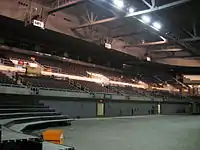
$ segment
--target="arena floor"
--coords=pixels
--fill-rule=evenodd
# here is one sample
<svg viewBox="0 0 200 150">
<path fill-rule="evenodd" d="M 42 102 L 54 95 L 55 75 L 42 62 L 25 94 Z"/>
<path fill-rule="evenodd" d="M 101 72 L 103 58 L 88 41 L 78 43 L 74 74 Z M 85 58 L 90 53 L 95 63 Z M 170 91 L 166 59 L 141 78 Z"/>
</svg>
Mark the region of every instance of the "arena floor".
<svg viewBox="0 0 200 150">
<path fill-rule="evenodd" d="M 59 128 L 65 129 L 65 144 L 75 146 L 77 150 L 199 150 L 200 146 L 200 116 L 157 116 L 153 117 L 148 117 L 129 119 L 117 119 L 83 120 L 75 121 L 72 126 L 68 127 Z"/>
</svg>

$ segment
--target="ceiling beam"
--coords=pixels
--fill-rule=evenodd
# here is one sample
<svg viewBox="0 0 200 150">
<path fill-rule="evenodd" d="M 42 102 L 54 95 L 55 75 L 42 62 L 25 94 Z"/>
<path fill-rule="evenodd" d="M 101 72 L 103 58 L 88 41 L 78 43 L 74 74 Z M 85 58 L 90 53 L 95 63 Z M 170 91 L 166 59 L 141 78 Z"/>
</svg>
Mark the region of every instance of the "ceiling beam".
<svg viewBox="0 0 200 150">
<path fill-rule="evenodd" d="M 188 38 L 182 39 L 179 41 L 186 42 L 199 41 L 200 39 L 200 37 L 191 37 L 193 38 Z"/>
<path fill-rule="evenodd" d="M 142 2 L 150 8 L 152 8 L 154 7 L 145 0 L 142 0 Z"/>
<path fill-rule="evenodd" d="M 119 19 L 127 18 L 140 15 L 149 13 L 157 11 L 164 9 L 169 8 L 185 3 L 191 1 L 189 0 L 179 0 L 174 2 L 166 4 L 165 4 L 161 6 L 153 7 L 149 9 L 143 10 L 129 14 L 128 14 L 123 17 L 113 17 L 101 20 L 96 21 L 89 23 L 84 24 L 76 27 L 71 29 L 74 29 L 72 30 L 83 28 L 90 26 L 91 26 L 104 23 L 113 21 Z"/>
<path fill-rule="evenodd" d="M 126 34 L 117 35 L 112 37 L 113 38 L 127 37 L 134 35 L 139 35 L 145 32 L 145 30 L 142 31 L 134 32 Z"/>
<path fill-rule="evenodd" d="M 153 58 L 154 61 L 165 59 L 181 59 L 179 58 L 185 59 L 183 58 L 188 59 L 186 58 L 191 59 L 200 59 L 200 56 L 191 56 L 186 55 L 182 56 L 167 56 L 159 57 L 155 58 L 157 57 Z"/>
<path fill-rule="evenodd" d="M 94 4 L 99 6 L 100 7 L 104 9 L 106 9 L 105 7 L 103 4 L 99 3 L 99 1 L 95 0 L 89 0 L 90 2 Z M 106 10 L 108 10 L 115 16 L 117 16 L 117 14 L 114 10 L 110 9 L 108 9 Z"/>
<path fill-rule="evenodd" d="M 157 45 L 170 44 L 175 43 L 173 41 L 169 41 L 165 40 L 167 41 L 161 41 L 151 42 L 139 44 L 130 46 L 131 47 L 146 46 L 152 46 Z M 181 42 L 186 42 L 199 41 L 200 39 L 200 37 L 194 37 L 190 38 L 187 38 L 178 40 Z"/>
<path fill-rule="evenodd" d="M 154 53 L 167 52 L 179 52 L 184 50 L 181 48 L 165 48 L 167 49 L 162 49 L 152 50 L 149 52 Z"/>
<path fill-rule="evenodd" d="M 170 43 L 166 40 L 167 41 L 161 41 L 151 42 L 145 43 L 134 45 L 128 45 L 124 47 L 137 47 L 144 46 L 148 46 L 161 45 Z"/>
<path fill-rule="evenodd" d="M 54 13 L 58 11 L 60 11 L 66 8 L 71 7 L 81 2 L 86 1 L 84 0 L 70 0 L 72 1 L 68 1 L 61 5 L 59 5 L 59 2 L 58 4 L 59 6 L 56 7 L 49 11 L 48 14 L 50 14 Z"/>
</svg>

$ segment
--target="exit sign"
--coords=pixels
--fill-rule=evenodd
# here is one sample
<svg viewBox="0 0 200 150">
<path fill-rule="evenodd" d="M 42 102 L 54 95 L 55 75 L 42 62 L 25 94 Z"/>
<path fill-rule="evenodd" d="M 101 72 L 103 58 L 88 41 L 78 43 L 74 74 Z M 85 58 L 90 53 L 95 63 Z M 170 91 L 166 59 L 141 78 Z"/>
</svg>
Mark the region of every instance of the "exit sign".
<svg viewBox="0 0 200 150">
<path fill-rule="evenodd" d="M 44 22 L 36 20 L 33 20 L 33 25 L 41 28 L 44 29 Z"/>
</svg>

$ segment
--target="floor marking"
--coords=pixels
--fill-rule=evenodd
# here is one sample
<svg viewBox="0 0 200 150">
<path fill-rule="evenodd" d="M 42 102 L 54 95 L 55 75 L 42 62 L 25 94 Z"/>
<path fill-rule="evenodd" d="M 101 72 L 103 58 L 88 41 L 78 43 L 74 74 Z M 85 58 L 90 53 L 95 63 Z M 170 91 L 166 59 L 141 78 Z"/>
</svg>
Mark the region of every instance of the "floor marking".
<svg viewBox="0 0 200 150">
<path fill-rule="evenodd" d="M 166 116 L 164 115 L 145 115 L 143 116 L 128 116 L 114 117 L 109 117 L 95 118 L 85 118 L 75 119 L 75 121 L 80 120 L 84 120 L 82 121 L 87 120 L 102 120 L 117 119 L 128 119 L 143 118 L 155 117 Z"/>
</svg>

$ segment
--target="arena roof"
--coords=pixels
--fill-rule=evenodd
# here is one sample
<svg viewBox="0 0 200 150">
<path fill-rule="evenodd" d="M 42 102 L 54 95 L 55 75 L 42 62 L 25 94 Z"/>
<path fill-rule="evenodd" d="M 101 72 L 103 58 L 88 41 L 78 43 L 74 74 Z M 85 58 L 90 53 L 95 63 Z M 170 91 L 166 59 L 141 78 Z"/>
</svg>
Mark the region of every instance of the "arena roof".
<svg viewBox="0 0 200 150">
<path fill-rule="evenodd" d="M 82 35 L 80 30 L 84 30 L 88 29 L 92 32 L 87 33 L 87 38 L 91 36 L 91 41 L 98 43 L 102 38 L 108 42 L 112 43 L 114 48 L 117 43 L 113 42 L 117 39 L 124 42 L 123 49 L 134 48 L 139 48 L 143 49 L 145 53 L 156 59 L 172 57 L 193 57 L 199 56 L 200 41 L 199 32 L 200 32 L 197 27 L 199 24 L 199 2 L 194 0 L 137 0 L 133 1 L 129 0 L 36 0 L 39 2 L 49 7 L 53 8 L 49 13 L 54 13 L 58 11 L 64 12 L 67 14 L 72 14 L 79 19 L 80 25 L 73 27 L 72 30 L 78 34 L 84 39 L 86 35 Z M 92 36 L 93 32 L 100 32 L 101 36 L 95 38 Z"/>
<path fill-rule="evenodd" d="M 42 43 L 41 41 L 45 42 L 48 50 L 56 51 L 59 48 L 70 53 L 74 56 L 80 56 L 80 60 L 84 57 L 92 56 L 95 61 L 99 61 L 107 63 L 107 60 L 117 60 L 117 62 L 121 63 L 123 62 L 133 64 L 138 61 L 137 56 L 140 59 L 146 59 L 147 55 L 154 61 L 168 64 L 168 61 L 164 58 L 176 58 L 176 60 L 170 60 L 172 63 L 177 61 L 178 58 L 179 65 L 182 65 L 182 58 L 187 61 L 183 64 L 188 67 L 187 62 L 191 62 L 191 59 L 197 62 L 195 66 L 199 66 L 200 62 L 199 57 L 200 40 L 198 27 L 199 23 L 199 12 L 198 8 L 199 2 L 194 0 L 118 0 L 31 0 L 20 0 L 12 4 L 17 6 L 18 12 L 22 10 L 21 14 L 17 13 L 5 13 L 3 12 L 7 9 L 16 8 L 9 3 L 8 5 L 7 2 L 12 2 L 12 0 L 1 0 L 0 4 L 3 8 L 0 7 L 1 11 L 1 14 L 18 20 L 24 21 L 24 13 L 32 14 L 36 10 L 36 16 L 47 14 L 48 18 L 43 18 L 47 26 L 46 30 L 40 30 L 28 25 L 25 29 L 21 29 L 25 24 L 17 22 L 18 26 L 8 25 L 5 22 L 5 27 L 1 27 L 2 32 L 6 36 L 6 31 L 19 40 L 17 36 L 24 40 L 30 39 L 28 42 L 33 45 Z M 82 44 L 77 44 L 77 39 L 70 37 L 71 36 L 98 44 L 107 43 L 112 43 L 112 49 L 108 50 L 101 47 L 98 48 L 88 42 L 78 41 Z M 58 20 L 60 13 L 64 14 L 64 20 Z M 136 57 L 130 57 L 124 54 L 124 56 L 121 52 L 130 54 Z M 24 2 L 26 6 L 20 6 L 19 2 Z M 116 53 L 115 58 L 113 54 L 114 50 L 121 51 Z M 53 30 L 64 34 L 58 34 L 49 30 Z M 41 5 L 36 5 L 31 3 L 36 3 Z M 16 36 L 13 34 L 15 29 Z M 64 36 L 65 33 L 70 36 Z M 190 66 L 194 66 L 192 62 Z M 23 30 L 24 33 L 19 32 Z"/>
</svg>

